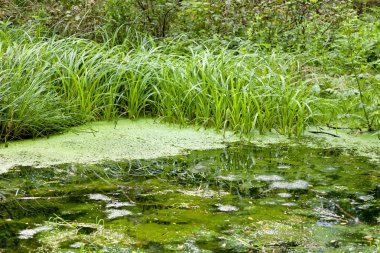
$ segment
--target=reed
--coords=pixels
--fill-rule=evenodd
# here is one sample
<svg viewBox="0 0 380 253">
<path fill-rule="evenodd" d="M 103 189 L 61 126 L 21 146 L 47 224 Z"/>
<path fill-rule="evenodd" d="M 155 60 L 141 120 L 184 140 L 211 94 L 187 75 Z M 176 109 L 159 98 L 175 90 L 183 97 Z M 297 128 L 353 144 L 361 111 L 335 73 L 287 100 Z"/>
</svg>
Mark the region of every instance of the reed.
<svg viewBox="0 0 380 253">
<path fill-rule="evenodd" d="M 158 117 L 170 122 L 233 130 L 238 134 L 252 136 L 257 130 L 261 133 L 272 130 L 291 136 L 300 136 L 307 125 L 315 121 L 320 110 L 319 99 L 310 90 L 310 81 L 302 73 L 298 55 L 254 50 L 245 53 L 241 48 L 232 50 L 225 46 L 210 46 L 216 42 L 189 42 L 187 47 L 180 50 L 172 43 L 157 44 L 154 40 L 140 38 L 138 43 L 125 40 L 123 44 L 115 46 L 113 37 L 106 44 L 78 38 L 47 38 L 33 39 L 26 35 L 19 37 L 20 32 L 1 32 L 0 52 L 1 126 L 1 139 L 20 138 L 27 136 L 39 136 L 65 129 L 69 126 L 92 120 L 114 120 L 123 115 L 132 119 L 145 116 Z"/>
</svg>

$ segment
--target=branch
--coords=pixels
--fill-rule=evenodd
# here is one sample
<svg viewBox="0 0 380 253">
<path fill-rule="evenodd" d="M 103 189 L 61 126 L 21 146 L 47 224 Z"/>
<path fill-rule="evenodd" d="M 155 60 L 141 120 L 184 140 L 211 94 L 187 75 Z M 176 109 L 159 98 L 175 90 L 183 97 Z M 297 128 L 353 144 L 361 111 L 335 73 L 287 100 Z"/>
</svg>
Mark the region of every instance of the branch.
<svg viewBox="0 0 380 253">
<path fill-rule="evenodd" d="M 341 136 L 327 132 L 321 131 L 309 131 L 310 133 L 317 134 L 324 134 L 339 138 L 341 137 Z"/>
</svg>

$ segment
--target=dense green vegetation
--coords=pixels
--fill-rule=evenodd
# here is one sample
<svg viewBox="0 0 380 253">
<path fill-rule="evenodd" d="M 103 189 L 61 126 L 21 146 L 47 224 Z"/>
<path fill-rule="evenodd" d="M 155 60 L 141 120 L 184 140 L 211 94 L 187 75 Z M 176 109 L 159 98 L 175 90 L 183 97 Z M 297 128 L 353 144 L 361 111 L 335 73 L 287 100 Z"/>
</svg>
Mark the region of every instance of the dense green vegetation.
<svg viewBox="0 0 380 253">
<path fill-rule="evenodd" d="M 145 116 L 158 117 L 171 122 L 232 130 L 240 134 L 251 136 L 258 131 L 262 133 L 272 130 L 291 136 L 300 136 L 308 125 L 327 125 L 380 133 L 380 12 L 375 2 L 325 1 L 314 0 L 270 1 L 166 1 L 120 0 L 85 1 L 79 0 L 47 1 L 0 0 L 0 141 L 30 137 L 44 136 L 92 120 L 115 120 L 120 117 L 136 118 Z"/>
</svg>

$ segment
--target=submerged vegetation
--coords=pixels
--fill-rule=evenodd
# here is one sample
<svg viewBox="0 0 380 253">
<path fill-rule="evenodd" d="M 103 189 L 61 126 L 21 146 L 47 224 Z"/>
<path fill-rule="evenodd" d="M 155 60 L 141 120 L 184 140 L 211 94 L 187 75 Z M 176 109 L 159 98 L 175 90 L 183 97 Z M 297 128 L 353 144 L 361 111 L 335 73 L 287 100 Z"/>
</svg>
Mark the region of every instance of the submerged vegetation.
<svg viewBox="0 0 380 253">
<path fill-rule="evenodd" d="M 378 236 L 380 232 L 378 224 L 380 219 L 378 173 L 378 166 L 369 162 L 366 158 L 354 157 L 339 150 L 310 149 L 302 147 L 292 148 L 277 146 L 262 148 L 240 145 L 233 145 L 224 149 L 193 152 L 189 155 L 155 160 L 138 160 L 117 163 L 109 162 L 99 166 L 91 165 L 62 165 L 36 170 L 29 167 L 21 167 L 0 175 L 0 191 L 2 195 L 0 214 L 0 248 L 12 249 L 8 252 L 229 252 L 378 252 L 380 245 Z"/>
<path fill-rule="evenodd" d="M 281 134 L 299 137 L 309 125 L 327 125 L 332 128 L 342 127 L 378 133 L 380 126 L 380 84 L 379 65 L 380 27 L 379 10 L 361 3 L 333 0 L 329 5 L 320 1 L 290 1 L 285 4 L 260 2 L 257 6 L 244 6 L 250 1 L 241 1 L 223 6 L 215 3 L 186 1 L 180 3 L 155 1 L 64 1 L 60 3 L 4 0 L 6 8 L 0 14 L 3 18 L 0 25 L 0 141 L 48 135 L 88 121 L 105 119 L 116 120 L 120 117 L 136 118 L 148 116 L 161 118 L 171 122 L 232 130 L 241 135 L 252 136 L 256 129 L 261 133 L 274 130 Z M 238 10 L 245 10 L 245 14 L 231 15 Z M 302 7 L 304 11 L 301 17 L 295 11 Z M 132 15 L 122 11 L 132 7 Z M 17 11 L 25 11 L 26 15 L 18 16 Z M 104 13 L 104 19 L 95 18 Z M 226 19 L 218 26 L 220 18 Z"/>
</svg>

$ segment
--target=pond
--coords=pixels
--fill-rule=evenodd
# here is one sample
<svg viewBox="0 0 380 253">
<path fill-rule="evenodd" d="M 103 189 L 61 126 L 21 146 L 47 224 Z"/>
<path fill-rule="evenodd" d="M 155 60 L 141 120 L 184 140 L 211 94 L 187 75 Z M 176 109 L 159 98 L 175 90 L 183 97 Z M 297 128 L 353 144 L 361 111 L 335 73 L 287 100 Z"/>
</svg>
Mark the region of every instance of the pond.
<svg viewBox="0 0 380 253">
<path fill-rule="evenodd" d="M 364 157 L 356 157 L 343 150 L 335 149 L 312 149 L 304 147 L 287 147 L 281 146 L 257 147 L 251 145 L 231 144 L 227 148 L 205 151 L 193 151 L 187 155 L 151 160 L 140 160 L 121 162 L 105 162 L 99 165 L 83 165 L 69 164 L 43 168 L 19 167 L 0 175 L 0 252 L 376 252 L 380 250 L 380 166 Z"/>
</svg>

